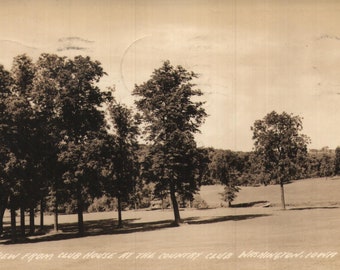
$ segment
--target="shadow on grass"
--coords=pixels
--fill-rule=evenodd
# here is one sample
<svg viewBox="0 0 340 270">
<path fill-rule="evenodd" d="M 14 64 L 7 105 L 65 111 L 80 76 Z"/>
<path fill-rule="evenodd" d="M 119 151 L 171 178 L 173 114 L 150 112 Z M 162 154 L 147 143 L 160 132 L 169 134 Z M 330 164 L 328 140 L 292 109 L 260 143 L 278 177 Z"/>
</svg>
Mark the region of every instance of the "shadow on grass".
<svg viewBox="0 0 340 270">
<path fill-rule="evenodd" d="M 229 221 L 237 221 L 251 219 L 260 217 L 271 216 L 268 214 L 251 214 L 249 215 L 238 215 L 226 216 L 212 217 L 205 219 L 200 218 L 202 217 L 194 217 L 185 219 L 184 222 L 188 224 L 207 224 L 220 222 Z"/>
<path fill-rule="evenodd" d="M 78 228 L 77 223 L 65 223 L 59 225 L 60 230 L 58 233 L 53 232 L 53 226 L 44 226 L 44 232 L 37 231 L 37 233 L 28 237 L 19 237 L 16 243 L 11 242 L 9 232 L 6 235 L 4 241 L 0 242 L 2 245 L 12 244 L 35 243 L 40 242 L 72 239 L 82 237 L 105 235 L 125 234 L 130 233 L 151 231 L 174 227 L 173 220 L 165 220 L 150 222 L 138 222 L 139 219 L 128 219 L 123 221 L 123 228 L 117 228 L 117 219 L 103 219 L 101 220 L 85 221 L 84 224 L 85 232 L 82 236 L 78 234 Z M 190 224 L 206 224 L 227 221 L 237 221 L 266 216 L 268 215 L 255 214 L 253 215 L 237 215 L 229 216 L 209 217 L 205 218 L 199 217 L 193 217 L 182 219 L 183 223 Z"/>
<path fill-rule="evenodd" d="M 254 202 L 241 203 L 237 204 L 233 204 L 229 207 L 234 208 L 252 207 L 256 205 L 263 205 L 269 203 L 268 201 L 252 201 Z"/>
<path fill-rule="evenodd" d="M 323 209 L 337 209 L 340 207 L 336 206 L 331 206 L 319 207 L 315 206 L 317 207 L 306 207 L 292 208 L 288 209 L 291 210 L 308 210 Z"/>
</svg>

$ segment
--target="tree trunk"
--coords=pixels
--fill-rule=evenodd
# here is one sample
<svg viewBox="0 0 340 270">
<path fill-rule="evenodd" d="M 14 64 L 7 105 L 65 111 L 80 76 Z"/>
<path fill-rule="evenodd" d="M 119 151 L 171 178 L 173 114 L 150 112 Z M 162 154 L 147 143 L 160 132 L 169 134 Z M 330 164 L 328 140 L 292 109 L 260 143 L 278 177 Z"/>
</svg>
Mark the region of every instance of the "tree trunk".
<svg viewBox="0 0 340 270">
<path fill-rule="evenodd" d="M 58 232 L 59 228 L 58 219 L 58 198 L 56 194 L 55 193 L 54 204 L 54 232 Z"/>
<path fill-rule="evenodd" d="M 122 228 L 122 209 L 121 202 L 121 198 L 118 194 L 117 198 L 118 204 L 118 228 Z"/>
<path fill-rule="evenodd" d="M 43 231 L 44 227 L 44 198 L 42 195 L 40 202 L 40 230 Z"/>
<path fill-rule="evenodd" d="M 284 190 L 284 186 L 283 182 L 280 183 L 281 191 L 281 197 L 282 209 L 285 210 L 286 210 L 285 199 Z"/>
<path fill-rule="evenodd" d="M 84 230 L 83 213 L 83 202 L 81 194 L 81 190 L 79 186 L 77 189 L 77 205 L 78 223 L 78 231 L 79 235 L 83 236 L 84 234 Z"/>
<path fill-rule="evenodd" d="M 3 218 L 6 210 L 7 204 L 7 199 L 3 199 L 5 200 L 2 200 L 2 202 L 0 206 L 0 237 L 3 233 Z"/>
<path fill-rule="evenodd" d="M 35 215 L 34 206 L 32 206 L 31 205 L 29 214 L 30 220 L 30 227 L 29 234 L 31 234 L 31 235 L 35 233 Z"/>
<path fill-rule="evenodd" d="M 20 208 L 20 222 L 21 236 L 24 237 L 25 237 L 25 209 L 22 205 Z"/>
<path fill-rule="evenodd" d="M 11 238 L 12 242 L 16 242 L 17 238 L 16 231 L 16 212 L 14 207 L 12 205 L 10 210 L 11 220 Z"/>
<path fill-rule="evenodd" d="M 181 222 L 179 210 L 178 204 L 175 193 L 175 188 L 173 183 L 170 183 L 170 195 L 173 209 L 174 215 L 174 223 L 172 223 L 176 226 L 179 226 Z"/>
</svg>

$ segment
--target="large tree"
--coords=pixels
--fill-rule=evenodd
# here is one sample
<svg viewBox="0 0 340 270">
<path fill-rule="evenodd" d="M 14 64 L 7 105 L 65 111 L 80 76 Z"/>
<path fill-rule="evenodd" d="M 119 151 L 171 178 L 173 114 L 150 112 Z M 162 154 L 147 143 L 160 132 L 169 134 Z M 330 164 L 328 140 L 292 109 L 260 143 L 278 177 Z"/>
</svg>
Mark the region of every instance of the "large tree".
<svg viewBox="0 0 340 270">
<path fill-rule="evenodd" d="M 12 238 L 15 241 L 16 235 L 15 209 L 21 208 L 21 227 L 22 235 L 25 236 L 25 212 L 26 208 L 30 208 L 31 212 L 31 217 L 30 221 L 32 233 L 34 230 L 34 218 L 33 214 L 35 193 L 33 191 L 35 186 L 34 177 L 35 170 L 32 155 L 34 148 L 33 142 L 35 137 L 34 126 L 34 117 L 29 95 L 31 93 L 32 79 L 34 75 L 34 67 L 31 59 L 25 55 L 20 55 L 14 58 L 11 73 L 5 71 L 1 65 L 0 77 L 1 99 L 0 109 L 1 115 L 0 126 L 1 140 L 0 144 L 1 152 L 1 184 L 0 191 L 2 199 L 1 202 L 1 219 L 6 206 L 11 209 L 11 216 Z"/>
<path fill-rule="evenodd" d="M 23 161 L 25 165 L 24 167 L 20 168 L 20 174 L 16 177 L 20 183 L 20 198 L 19 198 L 21 217 L 21 232 L 22 236 L 25 236 L 25 211 L 29 208 L 30 216 L 30 233 L 34 233 L 35 228 L 34 219 L 34 211 L 38 198 L 40 198 L 40 185 L 38 176 L 37 159 L 39 155 L 36 150 L 39 149 L 40 138 L 37 137 L 37 127 L 41 124 L 37 121 L 32 102 L 32 97 L 33 81 L 35 74 L 35 66 L 32 59 L 28 56 L 23 54 L 14 58 L 12 66 L 11 73 L 13 79 L 12 98 L 15 109 L 11 110 L 12 114 L 13 124 L 15 131 L 12 135 L 13 145 L 13 150 L 17 157 Z"/>
<path fill-rule="evenodd" d="M 39 145 L 36 150 L 40 159 L 36 163 L 40 165 L 41 193 L 41 200 L 40 204 L 41 216 L 41 227 L 43 223 L 44 197 L 48 196 L 54 207 L 54 230 L 58 232 L 58 206 L 63 201 L 65 193 L 61 176 L 62 174 L 61 165 L 58 161 L 59 143 L 63 140 L 63 136 L 65 132 L 63 126 L 63 99 L 62 101 L 63 94 L 67 93 L 67 85 L 71 76 L 67 63 L 66 57 L 61 57 L 54 54 L 47 54 L 41 54 L 36 64 L 36 73 L 33 81 L 32 100 L 34 106 L 36 118 L 39 122 L 37 130 L 39 141 Z"/>
<path fill-rule="evenodd" d="M 137 137 L 139 133 L 138 128 L 138 118 L 134 117 L 132 110 L 121 104 L 116 102 L 113 100 L 108 107 L 111 131 L 108 135 L 108 141 L 106 153 L 108 154 L 107 159 L 106 176 L 108 180 L 107 185 L 105 189 L 109 196 L 116 197 L 118 204 L 118 227 L 122 227 L 122 202 L 127 202 L 130 198 L 135 190 L 137 178 L 139 173 L 138 166 L 138 155 L 137 157 L 138 146 Z"/>
<path fill-rule="evenodd" d="M 36 64 L 36 72 L 33 82 L 32 103 L 40 124 L 37 128 L 40 139 L 39 155 L 42 159 L 37 161 L 40 166 L 40 176 L 42 180 L 42 195 L 49 193 L 54 205 L 55 218 L 54 227 L 58 231 L 58 205 L 68 198 L 77 201 L 79 233 L 83 235 L 83 214 L 84 202 L 89 194 L 93 195 L 99 186 L 95 184 L 98 179 L 97 171 L 100 154 L 100 147 L 104 124 L 104 114 L 99 108 L 104 102 L 107 96 L 105 92 L 101 92 L 97 84 L 101 77 L 105 74 L 99 62 L 93 61 L 88 57 L 78 56 L 71 59 L 52 54 L 42 54 Z M 43 211 L 43 202 L 40 207 Z"/>
<path fill-rule="evenodd" d="M 58 155 L 60 161 L 64 164 L 66 169 L 63 175 L 64 180 L 69 186 L 71 193 L 75 195 L 75 200 L 77 201 L 78 223 L 78 228 L 81 236 L 84 232 L 83 219 L 84 201 L 90 191 L 94 191 L 98 180 L 98 164 L 96 164 L 98 157 L 98 153 L 96 145 L 100 145 L 100 139 L 104 130 L 104 112 L 99 109 L 104 103 L 108 97 L 106 92 L 99 91 L 98 83 L 105 73 L 98 61 L 92 61 L 89 57 L 77 56 L 73 59 L 69 59 L 65 65 L 65 83 L 61 89 L 59 97 L 60 109 L 60 131 L 62 138 Z"/>
<path fill-rule="evenodd" d="M 3 217 L 6 209 L 8 205 L 10 195 L 11 187 L 11 183 L 9 175 L 10 165 L 13 155 L 11 151 L 8 139 L 10 138 L 11 124 L 11 117 L 8 108 L 8 102 L 11 94 L 12 80 L 10 74 L 1 64 L 0 67 L 0 236 L 3 232 Z"/>
<path fill-rule="evenodd" d="M 14 58 L 11 74 L 4 70 L 2 66 L 0 68 L 0 81 L 1 94 L 0 111 L 1 115 L 0 122 L 0 127 L 1 139 L 0 143 L 1 159 L 1 185 L 0 189 L 1 199 L 1 219 L 6 206 L 11 209 L 11 221 L 12 239 L 15 240 L 16 234 L 15 210 L 21 207 L 21 225 L 22 235 L 25 235 L 25 221 L 24 217 L 27 206 L 32 210 L 34 207 L 34 193 L 30 193 L 34 187 L 33 175 L 35 171 L 31 152 L 34 148 L 33 143 L 34 133 L 34 118 L 29 96 L 31 91 L 32 79 L 34 75 L 34 70 L 32 60 L 25 55 L 20 55 Z M 31 217 L 31 232 L 34 232 L 34 222 Z"/>
<path fill-rule="evenodd" d="M 69 202 L 73 200 L 76 204 L 76 208 L 78 217 L 78 233 L 83 236 L 84 230 L 83 212 L 85 209 L 85 202 L 90 198 L 98 197 L 102 195 L 103 187 L 101 184 L 101 159 L 103 140 L 104 135 L 97 132 L 88 132 L 85 138 L 80 143 L 74 140 L 69 140 L 62 142 L 60 146 L 59 161 L 63 163 L 64 172 L 62 178 L 66 186 L 66 191 L 69 196 Z"/>
<path fill-rule="evenodd" d="M 257 120 L 251 128 L 253 132 L 253 137 L 255 148 L 255 153 L 258 155 L 262 162 L 262 169 L 264 173 L 268 174 L 271 180 L 275 180 L 281 187 L 281 200 L 283 209 L 285 209 L 284 184 L 289 182 L 297 175 L 301 165 L 307 155 L 307 145 L 309 142 L 309 138 L 305 135 L 301 134 L 302 127 L 302 121 L 301 117 L 284 112 L 280 114 L 274 111 L 265 116 L 262 120 Z"/>
<path fill-rule="evenodd" d="M 144 83 L 135 87 L 133 94 L 139 97 L 136 101 L 136 105 L 142 113 L 146 131 L 148 135 L 146 139 L 152 143 L 150 150 L 150 159 L 151 163 L 149 176 L 156 184 L 156 189 L 160 195 L 169 191 L 175 216 L 174 224 L 177 225 L 181 222 L 176 195 L 189 197 L 198 190 L 198 160 L 199 154 L 194 137 L 195 133 L 199 132 L 199 128 L 206 116 L 203 106 L 203 102 L 198 101 L 197 97 L 201 96 L 202 92 L 196 88 L 192 81 L 197 75 L 184 69 L 180 66 L 175 67 L 171 65 L 169 61 L 165 61 L 162 66 L 154 71 L 150 79 Z"/>
</svg>

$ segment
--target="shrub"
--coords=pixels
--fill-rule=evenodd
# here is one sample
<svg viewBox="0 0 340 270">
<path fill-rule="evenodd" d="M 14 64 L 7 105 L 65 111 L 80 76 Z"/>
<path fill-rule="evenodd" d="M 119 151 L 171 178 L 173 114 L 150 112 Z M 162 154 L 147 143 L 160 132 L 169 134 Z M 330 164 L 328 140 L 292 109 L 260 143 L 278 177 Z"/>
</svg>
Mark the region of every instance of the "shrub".
<svg viewBox="0 0 340 270">
<path fill-rule="evenodd" d="M 208 205 L 205 200 L 204 200 L 198 195 L 196 196 L 195 197 L 192 204 L 193 207 L 199 209 L 207 209 L 208 207 Z"/>
<path fill-rule="evenodd" d="M 105 195 L 103 195 L 103 196 L 99 198 L 95 198 L 88 208 L 88 212 L 105 212 L 110 211 L 117 210 L 117 202 L 115 198 L 112 198 Z"/>
</svg>

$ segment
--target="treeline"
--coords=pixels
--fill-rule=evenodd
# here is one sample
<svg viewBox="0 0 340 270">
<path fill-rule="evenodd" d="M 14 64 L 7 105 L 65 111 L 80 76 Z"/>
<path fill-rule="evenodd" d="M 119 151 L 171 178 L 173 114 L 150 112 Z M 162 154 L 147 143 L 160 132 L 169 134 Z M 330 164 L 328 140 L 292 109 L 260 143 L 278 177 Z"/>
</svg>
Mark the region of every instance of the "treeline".
<svg viewBox="0 0 340 270">
<path fill-rule="evenodd" d="M 40 228 L 44 229 L 44 211 L 49 210 L 54 212 L 54 230 L 58 231 L 58 215 L 60 211 L 75 211 L 78 216 L 78 231 L 80 235 L 84 234 L 83 212 L 87 210 L 90 203 L 96 201 L 104 201 L 108 205 L 116 204 L 118 212 L 118 226 L 122 226 L 122 209 L 129 204 L 138 207 L 145 205 L 144 198 L 154 196 L 163 199 L 169 196 L 174 213 L 174 225 L 181 223 L 178 200 L 192 200 L 195 192 L 199 190 L 199 186 L 208 162 L 203 150 L 197 147 L 193 134 L 197 133 L 206 116 L 202 101 L 192 101 L 192 97 L 199 97 L 203 93 L 190 81 L 198 75 L 187 71 L 181 66 L 174 67 L 166 60 L 162 67 L 154 71 L 149 81 L 135 87 L 134 94 L 138 114 L 115 100 L 113 89 L 100 89 L 98 83 L 105 73 L 98 61 L 93 61 L 89 57 L 77 56 L 72 59 L 52 54 L 42 54 L 35 62 L 25 54 L 14 58 L 12 68 L 8 71 L 0 64 L 0 235 L 4 233 L 3 219 L 6 209 L 10 210 L 12 241 L 16 241 L 18 234 L 16 226 L 17 211 L 20 211 L 20 237 L 26 236 L 25 212 L 29 212 L 29 233 L 33 234 L 35 230 L 35 212 L 40 211 Z M 140 147 L 138 141 L 141 136 L 148 143 L 148 147 Z"/>
<path fill-rule="evenodd" d="M 256 156 L 254 152 L 245 152 L 208 148 L 207 150 L 209 161 L 208 168 L 202 182 L 203 185 L 223 184 L 221 174 L 221 172 L 224 168 L 226 177 L 235 178 L 234 183 L 239 186 L 252 186 L 272 184 L 276 182 L 270 180 L 263 171 L 261 167 L 261 157 Z M 340 147 L 338 147 L 334 150 L 324 146 L 322 149 L 310 149 L 307 154 L 306 158 L 298 165 L 299 169 L 295 175 L 296 180 L 309 178 L 326 177 L 336 176 L 340 174 Z"/>
<path fill-rule="evenodd" d="M 254 152 L 245 152 L 208 148 L 201 148 L 200 150 L 206 161 L 201 169 L 203 174 L 198 185 L 210 185 L 221 184 L 225 186 L 224 200 L 230 204 L 236 197 L 240 186 L 254 186 L 276 184 L 275 180 L 270 180 L 269 176 L 265 174 L 259 165 L 261 162 Z M 332 150 L 325 147 L 319 150 L 313 149 L 309 151 L 305 160 L 300 164 L 299 169 L 295 176 L 296 180 L 309 178 L 326 177 L 330 177 L 339 174 L 340 148 Z M 141 181 L 136 187 L 134 195 L 131 199 L 123 202 L 123 209 L 129 209 L 146 208 L 150 207 L 152 200 L 158 198 L 154 191 L 154 185 L 145 179 L 139 178 Z M 104 195 L 103 197 L 93 199 L 89 198 L 86 202 L 86 208 L 89 212 L 118 210 L 118 205 L 117 200 Z M 60 211 L 69 213 L 73 213 L 77 210 L 73 202 L 65 203 Z M 140 145 L 137 156 L 140 160 L 144 160 L 148 151 L 148 145 Z M 182 207 L 196 204 L 192 201 L 184 201 L 179 198 Z M 168 198 L 165 198 L 164 204 L 169 204 Z M 336 163 L 336 153 L 338 153 L 338 160 Z"/>
<path fill-rule="evenodd" d="M 25 237 L 25 212 L 30 211 L 30 234 L 35 232 L 34 216 L 36 209 L 40 210 L 40 224 L 42 229 L 44 224 L 44 211 L 47 206 L 54 211 L 54 229 L 58 231 L 58 213 L 61 206 L 72 201 L 78 214 L 78 229 L 80 234 L 84 234 L 83 217 L 85 202 L 90 198 L 100 197 L 104 194 L 116 198 L 119 204 L 132 194 L 138 172 L 138 161 L 136 153 L 139 119 L 125 106 L 116 102 L 110 90 L 100 90 L 97 83 L 105 74 L 99 62 L 93 61 L 88 57 L 78 56 L 71 59 L 49 54 L 42 54 L 36 62 L 26 55 L 20 55 L 14 58 L 10 72 L 0 66 L 0 183 L 0 235 L 3 231 L 3 217 L 6 209 L 10 209 L 11 223 L 11 237 L 14 242 L 17 236 L 16 225 L 16 211 L 20 208 L 21 235 Z"/>
<path fill-rule="evenodd" d="M 122 226 L 122 209 L 148 207 L 152 199 L 166 200 L 170 203 L 174 213 L 174 225 L 181 223 L 179 207 L 192 204 L 200 186 L 219 183 L 225 185 L 224 200 L 230 204 L 235 198 L 240 186 L 276 183 L 263 164 L 261 155 L 251 152 L 239 152 L 197 147 L 194 137 L 207 115 L 204 109 L 204 102 L 200 100 L 202 93 L 191 81 L 198 76 L 180 66 L 174 67 L 167 61 L 158 69 L 154 71 L 147 82 L 135 86 L 133 93 L 138 113 L 114 100 L 114 88 L 100 89 L 98 83 L 105 73 L 98 61 L 93 61 L 89 57 L 77 56 L 72 59 L 52 54 L 43 54 L 34 62 L 28 55 L 20 55 L 14 58 L 12 66 L 9 72 L 0 64 L 0 236 L 4 231 L 3 220 L 6 209 L 10 210 L 12 240 L 16 241 L 19 234 L 16 227 L 17 212 L 20 212 L 20 236 L 26 236 L 25 212 L 29 212 L 29 234 L 35 233 L 35 213 L 40 212 L 40 229 L 44 229 L 44 212 L 54 212 L 54 230 L 58 231 L 58 216 L 60 212 L 75 212 L 78 216 L 78 233 L 84 235 L 83 211 L 98 211 L 115 208 L 118 212 L 118 226 Z M 310 151 L 306 158 L 298 159 L 300 163 L 293 166 L 295 179 L 333 175 L 340 172 L 340 149 L 333 151 L 325 149 L 321 151 Z M 140 143 L 141 137 L 146 144 Z"/>
</svg>

